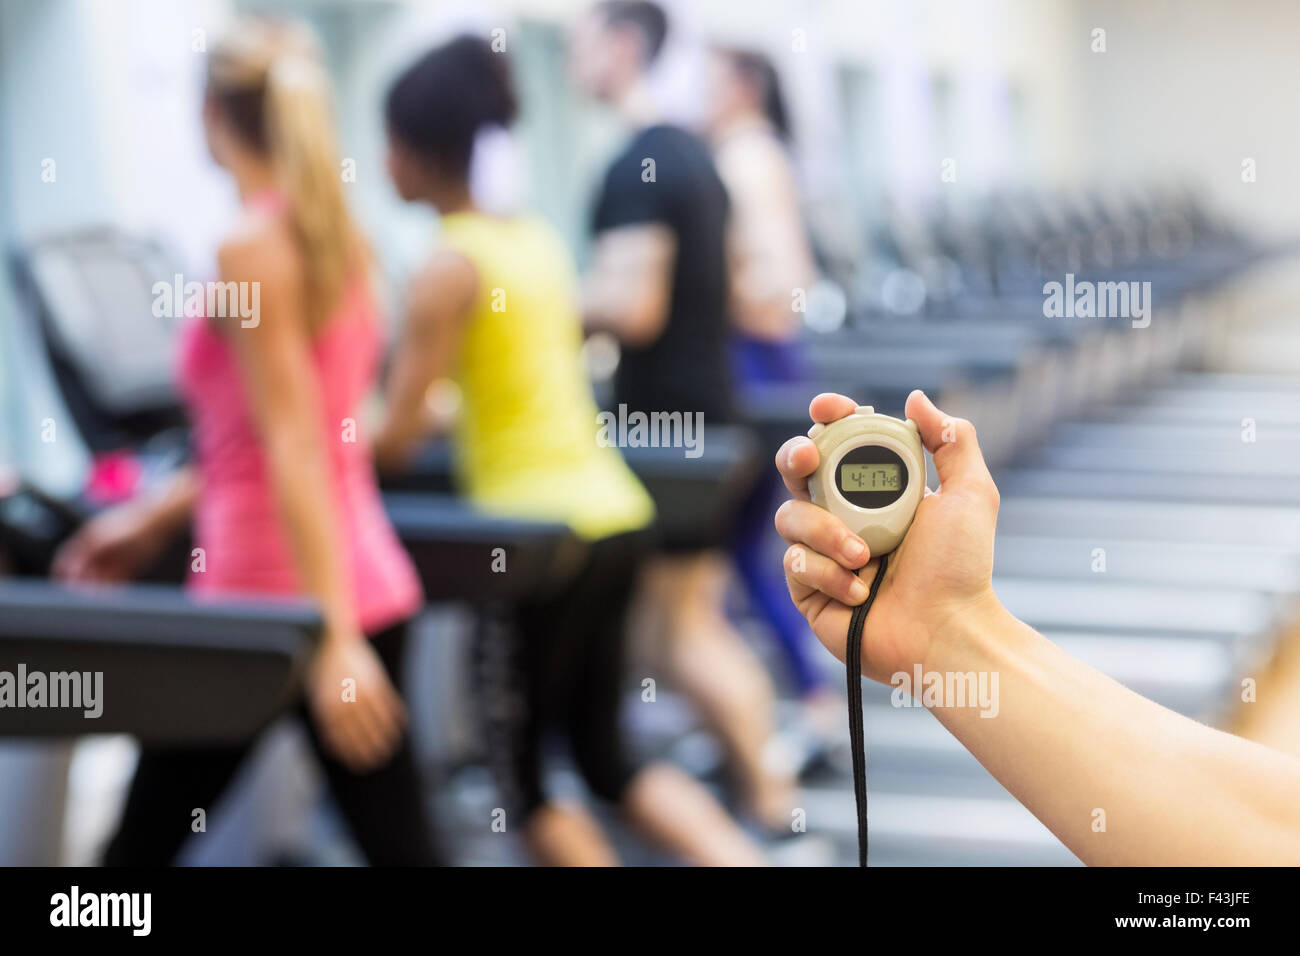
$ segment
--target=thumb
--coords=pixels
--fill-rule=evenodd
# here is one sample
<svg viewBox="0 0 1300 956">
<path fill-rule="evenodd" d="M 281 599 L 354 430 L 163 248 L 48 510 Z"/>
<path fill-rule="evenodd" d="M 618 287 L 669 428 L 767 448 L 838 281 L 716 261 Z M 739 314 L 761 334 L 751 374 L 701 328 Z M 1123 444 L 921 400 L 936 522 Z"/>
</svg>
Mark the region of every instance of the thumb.
<svg viewBox="0 0 1300 956">
<path fill-rule="evenodd" d="M 992 486 L 993 482 L 979 447 L 974 426 L 968 420 L 947 415 L 935 405 L 922 390 L 913 390 L 906 402 L 906 416 L 916 422 L 924 446 L 931 453 L 940 482 L 940 491 Z"/>
</svg>

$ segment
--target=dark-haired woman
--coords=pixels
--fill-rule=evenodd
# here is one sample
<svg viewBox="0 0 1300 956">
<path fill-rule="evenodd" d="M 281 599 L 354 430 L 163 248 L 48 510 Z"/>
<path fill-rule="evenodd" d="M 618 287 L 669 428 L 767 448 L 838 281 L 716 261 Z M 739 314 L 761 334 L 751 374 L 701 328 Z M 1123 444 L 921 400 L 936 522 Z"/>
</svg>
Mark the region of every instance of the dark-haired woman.
<svg viewBox="0 0 1300 956">
<path fill-rule="evenodd" d="M 479 633 L 474 669 L 491 759 L 508 805 L 535 859 L 548 864 L 600 865 L 616 862 L 615 852 L 593 816 L 580 805 L 556 801 L 544 787 L 541 749 L 544 731 L 560 730 L 593 795 L 616 804 L 638 830 L 671 851 L 700 864 L 750 864 L 762 862 L 755 847 L 700 784 L 663 763 L 638 768 L 626 751 L 619 715 L 623 686 L 624 615 L 653 516 L 653 503 L 614 448 L 598 443 L 596 409 L 584 369 L 573 262 L 558 235 L 537 218 L 491 216 L 477 208 L 468 183 L 474 141 L 481 131 L 510 124 L 516 111 L 505 59 L 478 39 L 462 36 L 428 53 L 397 79 L 386 101 L 390 176 L 403 199 L 431 204 L 441 215 L 440 247 L 413 286 L 404 336 L 389 378 L 387 418 L 375 441 L 382 465 L 399 466 L 425 435 L 425 394 L 434 380 L 452 376 L 461 388 L 461 413 L 454 439 L 459 485 L 478 506 L 497 513 L 565 522 L 587 543 L 587 557 L 559 592 L 519 607 L 511 620 L 485 622 Z"/>
<path fill-rule="evenodd" d="M 423 603 L 418 579 L 383 512 L 366 444 L 352 438 L 357 406 L 374 382 L 381 350 L 377 312 L 368 287 L 365 245 L 346 208 L 339 179 L 328 83 L 313 34 L 297 24 L 244 20 L 210 53 L 203 116 L 210 153 L 235 181 L 244 207 L 239 224 L 218 251 L 222 281 L 260 284 L 260 313 L 247 322 L 216 316 L 195 316 L 183 333 L 179 378 L 192 418 L 196 463 L 160 492 L 99 515 L 70 540 L 56 559 L 56 573 L 68 581 L 122 581 L 139 572 L 191 518 L 206 566 L 188 580 L 190 590 L 204 596 L 305 595 L 317 602 L 325 631 L 306 683 L 307 730 L 336 800 L 366 858 L 373 864 L 416 865 L 437 862 L 399 692 L 406 624 Z M 196 810 L 210 810 L 251 750 L 248 746 L 143 750 L 120 824 L 105 857 L 110 865 L 164 865 L 173 861 L 190 832 Z"/>
<path fill-rule="evenodd" d="M 817 276 L 802 214 L 797 176 L 789 152 L 790 125 L 776 70 L 766 55 L 748 50 L 717 48 L 710 59 L 708 125 L 717 168 L 731 199 L 732 216 L 728 233 L 731 286 L 732 349 L 735 379 L 740 387 L 800 382 L 807 375 L 798 340 L 803 312 L 796 308 L 800 291 L 805 296 Z M 796 688 L 801 694 L 813 737 L 825 737 L 839 731 L 842 703 L 822 678 L 817 665 L 816 643 L 805 621 L 789 603 L 779 563 L 782 542 L 773 532 L 769 516 L 783 490 L 775 475 L 768 475 L 751 495 L 740 518 L 733 551 L 740 576 L 754 605 L 766 620 L 781 649 Z"/>
</svg>

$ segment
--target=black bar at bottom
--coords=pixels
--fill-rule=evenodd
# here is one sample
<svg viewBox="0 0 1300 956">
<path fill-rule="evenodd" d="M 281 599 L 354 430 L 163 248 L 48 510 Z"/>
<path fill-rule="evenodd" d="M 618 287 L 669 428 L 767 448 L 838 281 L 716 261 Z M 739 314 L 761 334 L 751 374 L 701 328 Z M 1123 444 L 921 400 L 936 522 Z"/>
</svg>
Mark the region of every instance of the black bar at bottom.
<svg viewBox="0 0 1300 956">
<path fill-rule="evenodd" d="M 614 872 L 494 869 L 395 872 L 360 868 L 315 870 L 274 869 L 138 871 L 0 869 L 0 921 L 7 945 L 29 939 L 131 942 L 141 924 L 89 928 L 51 925 L 66 921 L 74 885 L 80 906 L 100 905 L 101 894 L 149 894 L 149 937 L 168 943 L 293 943 L 296 950 L 319 939 L 333 950 L 348 940 L 437 947 L 468 936 L 498 949 L 511 928 L 538 950 L 552 940 L 574 941 L 588 936 L 632 946 L 651 938 L 670 943 L 722 933 L 732 945 L 749 933 L 770 933 L 780 922 L 804 937 L 851 939 L 874 948 L 892 945 L 929 952 L 933 942 L 963 941 L 980 950 L 1004 941 L 1056 944 L 1100 937 L 1180 944 L 1197 937 L 1229 946 L 1257 929 L 1281 930 L 1290 922 L 1293 874 L 1284 870 L 1204 869 L 956 869 L 728 871 L 671 868 Z"/>
</svg>

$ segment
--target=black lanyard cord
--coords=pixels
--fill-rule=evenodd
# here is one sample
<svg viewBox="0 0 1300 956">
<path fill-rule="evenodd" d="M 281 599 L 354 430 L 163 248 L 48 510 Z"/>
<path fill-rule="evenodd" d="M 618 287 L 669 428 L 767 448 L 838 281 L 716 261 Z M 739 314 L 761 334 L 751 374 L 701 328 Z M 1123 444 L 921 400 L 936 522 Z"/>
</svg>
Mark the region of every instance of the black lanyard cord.
<svg viewBox="0 0 1300 956">
<path fill-rule="evenodd" d="M 878 568 L 865 601 L 853 609 L 848 630 L 845 655 L 850 739 L 859 846 L 859 865 L 866 868 L 868 856 L 868 842 L 866 762 L 862 701 L 862 662 L 861 655 L 863 631 L 867 615 L 875 600 L 887 567 L 888 555 L 881 555 Z"/>
</svg>

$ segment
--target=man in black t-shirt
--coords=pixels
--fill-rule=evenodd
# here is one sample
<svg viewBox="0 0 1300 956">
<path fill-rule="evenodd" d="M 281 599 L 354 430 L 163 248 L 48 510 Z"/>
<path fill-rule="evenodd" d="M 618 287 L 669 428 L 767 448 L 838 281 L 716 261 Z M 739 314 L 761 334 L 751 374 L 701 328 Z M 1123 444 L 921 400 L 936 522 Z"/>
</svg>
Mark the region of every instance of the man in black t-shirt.
<svg viewBox="0 0 1300 956">
<path fill-rule="evenodd" d="M 705 147 L 692 134 L 672 125 L 657 124 L 641 130 L 608 168 L 591 221 L 598 245 L 619 229 L 645 227 L 665 229 L 673 250 L 669 298 L 658 336 L 645 343 L 640 337 L 625 339 L 616 384 L 616 400 L 634 409 L 702 413 L 707 424 L 726 422 L 731 414 L 727 345 L 727 267 L 724 248 L 727 196 Z M 654 181 L 643 181 L 653 171 Z"/>
<path fill-rule="evenodd" d="M 631 413 L 675 413 L 709 425 L 728 421 L 733 413 L 728 343 L 727 195 L 707 147 L 690 132 L 661 121 L 644 77 L 663 43 L 668 23 L 657 5 L 639 0 L 610 0 L 597 6 L 575 29 L 570 53 L 573 79 L 592 97 L 615 108 L 635 133 L 607 171 L 594 210 L 592 259 L 584 285 L 584 317 L 589 328 L 613 333 L 622 345 L 614 398 Z M 726 617 L 724 602 L 729 566 L 720 547 L 730 538 L 730 522 L 721 515 L 712 525 L 664 536 L 661 553 L 646 564 L 639 606 L 652 613 L 663 665 L 725 745 L 732 774 L 750 811 L 765 825 L 786 832 L 797 795 L 790 774 L 771 769 L 762 758 L 774 731 L 775 696 L 767 671 Z"/>
<path fill-rule="evenodd" d="M 702 414 L 705 424 L 720 424 L 731 417 L 727 306 L 728 274 L 725 245 L 728 199 L 707 147 L 687 130 L 659 121 L 642 76 L 662 43 L 663 32 L 654 30 L 656 6 L 644 3 L 600 5 L 574 35 L 574 72 L 587 93 L 615 107 L 638 131 L 610 165 L 595 204 L 592 227 L 595 238 L 583 305 L 588 326 L 615 334 L 622 346 L 614 399 L 632 411 Z"/>
</svg>

